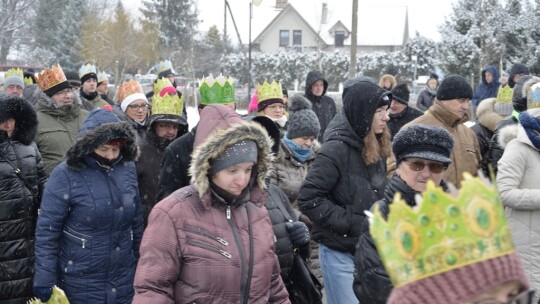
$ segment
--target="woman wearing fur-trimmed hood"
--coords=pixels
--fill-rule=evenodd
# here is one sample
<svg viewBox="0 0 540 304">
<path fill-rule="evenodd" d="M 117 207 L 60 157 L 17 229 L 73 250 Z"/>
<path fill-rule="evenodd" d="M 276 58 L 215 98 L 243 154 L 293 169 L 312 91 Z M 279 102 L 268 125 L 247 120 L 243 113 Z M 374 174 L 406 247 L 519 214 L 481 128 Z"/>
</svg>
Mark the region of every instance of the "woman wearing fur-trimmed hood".
<svg viewBox="0 0 540 304">
<path fill-rule="evenodd" d="M 34 294 L 43 301 L 47 301 L 51 294 L 51 287 L 57 285 L 64 290 L 71 303 L 131 303 L 133 296 L 133 281 L 143 229 L 143 223 L 136 172 L 134 162 L 138 151 L 135 132 L 127 122 L 120 122 L 113 113 L 103 109 L 92 110 L 81 128 L 77 141 L 67 153 L 66 160 L 54 169 L 45 188 L 36 230 L 36 271 L 34 279 Z"/>
<path fill-rule="evenodd" d="M 281 277 L 278 260 L 274 252 L 274 236 L 268 213 L 264 205 L 266 200 L 265 187 L 265 175 L 271 164 L 271 141 L 263 127 L 255 122 L 242 122 L 225 129 L 214 132 L 194 150 L 190 169 L 191 185 L 178 190 L 157 204 L 151 212 L 141 249 L 141 255 L 136 274 L 134 303 L 147 303 L 152 302 L 171 303 L 290 303 Z"/>
</svg>

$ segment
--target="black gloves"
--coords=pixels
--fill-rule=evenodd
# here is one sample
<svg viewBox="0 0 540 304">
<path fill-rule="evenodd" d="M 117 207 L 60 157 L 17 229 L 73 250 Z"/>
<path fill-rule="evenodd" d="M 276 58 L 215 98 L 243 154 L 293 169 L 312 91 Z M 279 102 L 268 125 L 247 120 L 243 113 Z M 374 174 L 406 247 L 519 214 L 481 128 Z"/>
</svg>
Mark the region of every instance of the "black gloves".
<svg viewBox="0 0 540 304">
<path fill-rule="evenodd" d="M 33 290 L 34 295 L 42 302 L 45 303 L 49 300 L 52 294 L 52 288 L 48 287 L 34 287 Z"/>
<path fill-rule="evenodd" d="M 306 225 L 302 222 L 298 221 L 293 221 L 295 222 L 287 222 L 285 225 L 291 239 L 292 243 L 296 245 L 301 246 L 308 244 L 310 239 L 309 231 Z"/>
</svg>

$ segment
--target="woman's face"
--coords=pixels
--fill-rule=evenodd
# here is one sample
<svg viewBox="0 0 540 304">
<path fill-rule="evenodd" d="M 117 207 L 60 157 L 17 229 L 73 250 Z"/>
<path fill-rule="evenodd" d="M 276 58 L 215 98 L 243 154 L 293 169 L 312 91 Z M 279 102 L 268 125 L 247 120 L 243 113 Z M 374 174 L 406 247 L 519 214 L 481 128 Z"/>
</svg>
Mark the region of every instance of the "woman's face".
<svg viewBox="0 0 540 304">
<path fill-rule="evenodd" d="M 284 105 L 280 103 L 273 103 L 275 104 L 271 104 L 264 109 L 263 112 L 264 115 L 274 120 L 281 119 L 284 115 Z"/>
<path fill-rule="evenodd" d="M 11 118 L 8 118 L 7 120 L 1 123 L 0 124 L 0 130 L 8 132 L 7 133 L 8 137 L 12 138 L 10 137 L 12 136 L 15 126 L 16 122 L 15 119 Z"/>
<path fill-rule="evenodd" d="M 418 192 L 426 191 L 427 183 L 431 179 L 436 185 L 440 185 L 446 167 L 443 163 L 416 158 L 409 158 L 402 161 L 397 168 L 396 173 L 410 188 Z"/>
<path fill-rule="evenodd" d="M 387 123 L 389 119 L 388 110 L 388 106 L 384 106 L 377 108 L 374 115 L 371 128 L 375 134 L 382 134 L 384 130 L 387 126 Z"/>
<path fill-rule="evenodd" d="M 486 303 L 529 303 L 526 301 L 520 302 L 516 302 L 516 296 L 522 296 L 526 299 L 528 294 L 519 292 L 521 291 L 520 284 L 514 281 L 512 282 L 508 282 L 501 285 L 495 287 L 471 299 L 464 302 L 461 304 Z"/>
<path fill-rule="evenodd" d="M 211 177 L 213 182 L 219 187 L 229 193 L 235 196 L 239 196 L 247 186 L 249 182 L 254 164 L 253 162 L 244 162 L 229 167 L 222 170 L 215 174 Z"/>
<path fill-rule="evenodd" d="M 315 96 L 320 96 L 323 94 L 324 90 L 324 84 L 323 80 L 316 80 L 311 86 L 311 93 Z"/>
<path fill-rule="evenodd" d="M 149 105 L 147 101 L 143 100 L 140 99 L 135 101 L 126 107 L 126 116 L 133 120 L 137 122 L 142 123 L 146 120 L 149 108 Z"/>
<path fill-rule="evenodd" d="M 437 80 L 434 79 L 430 79 L 427 84 L 428 86 L 431 90 L 435 90 L 437 88 L 438 84 Z"/>
<path fill-rule="evenodd" d="M 96 148 L 94 152 L 98 155 L 104 158 L 109 160 L 113 160 L 119 157 L 121 149 L 120 145 L 115 145 L 103 144 Z"/>
<path fill-rule="evenodd" d="M 313 144 L 315 140 L 315 137 L 313 136 L 307 136 L 305 137 L 300 137 L 292 139 L 293 142 L 299 146 L 303 148 L 310 148 Z"/>
</svg>

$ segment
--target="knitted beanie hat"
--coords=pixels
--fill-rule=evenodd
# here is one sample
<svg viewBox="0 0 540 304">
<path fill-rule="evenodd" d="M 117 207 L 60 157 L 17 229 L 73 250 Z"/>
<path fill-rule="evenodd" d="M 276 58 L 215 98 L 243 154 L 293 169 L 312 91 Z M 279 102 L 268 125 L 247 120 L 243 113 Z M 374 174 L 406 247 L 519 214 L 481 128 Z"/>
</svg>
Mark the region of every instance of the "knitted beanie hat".
<svg viewBox="0 0 540 304">
<path fill-rule="evenodd" d="M 289 116 L 288 120 L 287 137 L 291 139 L 302 137 L 307 137 L 311 136 L 318 137 L 321 128 L 319 120 L 312 108 L 311 102 L 301 95 L 295 95 L 290 98 Z"/>
<path fill-rule="evenodd" d="M 471 86 L 466 79 L 461 76 L 457 75 L 451 75 L 444 78 L 437 91 L 437 99 L 442 101 L 445 100 L 459 99 L 462 98 L 472 99 L 473 95 L 473 91 Z"/>
<path fill-rule="evenodd" d="M 504 85 L 506 86 L 501 86 L 498 91 L 498 93 L 493 106 L 493 110 L 502 116 L 507 116 L 511 114 L 513 110 L 512 100 L 513 90 L 509 85 Z"/>
<path fill-rule="evenodd" d="M 410 92 L 406 83 L 402 83 L 397 85 L 391 90 L 392 94 L 392 99 L 393 99 L 397 100 L 400 104 L 408 105 L 410 94 Z"/>
<path fill-rule="evenodd" d="M 4 82 L 4 87 L 6 88 L 10 86 L 11 85 L 15 85 L 20 87 L 24 89 L 25 87 L 24 80 L 19 76 L 15 75 L 11 75 L 6 78 Z"/>
<path fill-rule="evenodd" d="M 393 152 L 396 158 L 396 163 L 398 164 L 404 159 L 413 157 L 423 159 L 439 162 L 447 165 L 452 162 L 450 156 L 454 145 L 454 141 L 451 135 L 446 129 L 439 127 L 417 124 L 419 125 L 412 125 L 399 131 L 395 136 L 392 143 Z"/>
<path fill-rule="evenodd" d="M 256 143 L 252 141 L 247 140 L 243 140 L 236 143 L 227 148 L 220 156 L 210 161 L 211 167 L 209 171 L 210 176 L 215 174 L 222 170 L 234 165 L 245 162 L 250 162 L 257 163 L 257 158 L 258 152 Z"/>
<path fill-rule="evenodd" d="M 509 254 L 461 267 L 448 271 L 398 287 L 394 288 L 387 303 L 392 304 L 406 304 L 429 303 L 448 304 L 461 303 L 502 284 L 510 282 L 517 282 L 522 289 L 527 289 L 529 286 L 521 261 L 517 253 Z"/>
</svg>

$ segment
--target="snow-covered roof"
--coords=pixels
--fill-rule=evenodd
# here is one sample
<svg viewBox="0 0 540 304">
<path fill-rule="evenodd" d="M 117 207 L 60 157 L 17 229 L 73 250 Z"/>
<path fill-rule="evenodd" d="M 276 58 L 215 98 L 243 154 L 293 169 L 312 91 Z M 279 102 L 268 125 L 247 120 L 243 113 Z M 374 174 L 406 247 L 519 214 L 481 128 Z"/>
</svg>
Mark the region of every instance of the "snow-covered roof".
<svg viewBox="0 0 540 304">
<path fill-rule="evenodd" d="M 388 6 L 364 5 L 360 0 L 358 11 L 358 29 L 357 40 L 359 45 L 387 46 L 392 45 L 403 45 L 405 31 L 409 31 L 406 25 L 407 11 L 407 6 Z M 352 0 L 329 1 L 317 0 L 305 1 L 307 0 L 289 0 L 288 2 L 301 17 L 314 31 L 319 33 L 320 37 L 329 45 L 334 44 L 334 37 L 330 31 L 335 26 L 340 22 L 349 32 L 352 28 Z M 253 6 L 252 35 L 252 42 L 273 22 L 279 22 L 275 19 L 283 10 L 275 7 L 276 2 L 271 0 L 269 1 L 264 1 L 258 6 Z M 326 22 L 323 20 L 323 2 L 326 2 L 327 7 Z M 345 45 L 351 45 L 351 36 L 349 35 L 344 42 Z M 244 37 L 242 32 L 242 43 L 247 43 L 248 37 Z"/>
</svg>

